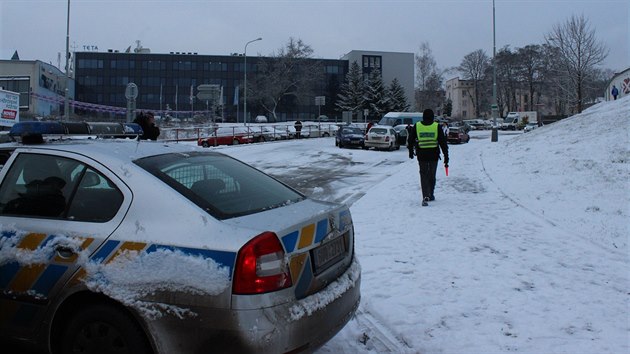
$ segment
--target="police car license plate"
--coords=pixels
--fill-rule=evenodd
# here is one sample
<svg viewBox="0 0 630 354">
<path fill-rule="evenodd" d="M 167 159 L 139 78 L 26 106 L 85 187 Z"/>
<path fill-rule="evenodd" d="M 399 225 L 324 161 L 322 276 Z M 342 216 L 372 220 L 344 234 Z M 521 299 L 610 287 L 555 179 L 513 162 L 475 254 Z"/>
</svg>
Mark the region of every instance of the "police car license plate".
<svg viewBox="0 0 630 354">
<path fill-rule="evenodd" d="M 330 266 L 335 263 L 341 258 L 342 258 L 346 251 L 344 234 L 342 235 L 312 250 L 312 254 L 313 256 L 315 273 L 318 273 L 326 269 Z"/>
</svg>

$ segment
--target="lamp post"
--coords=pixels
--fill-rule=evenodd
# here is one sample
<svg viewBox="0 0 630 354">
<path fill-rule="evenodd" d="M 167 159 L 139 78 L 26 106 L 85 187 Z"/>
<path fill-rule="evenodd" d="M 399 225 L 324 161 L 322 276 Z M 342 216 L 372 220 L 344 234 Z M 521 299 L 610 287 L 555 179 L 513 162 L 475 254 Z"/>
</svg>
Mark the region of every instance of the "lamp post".
<svg viewBox="0 0 630 354">
<path fill-rule="evenodd" d="M 496 42 L 495 19 L 495 1 L 493 0 L 493 94 L 492 109 L 491 109 L 493 120 L 493 125 L 491 137 L 491 142 L 498 142 L 498 130 L 497 126 L 498 110 L 497 100 L 496 69 Z"/>
<path fill-rule="evenodd" d="M 248 45 L 253 42 L 262 40 L 261 36 L 258 38 L 250 41 L 246 43 L 244 50 L 244 110 L 243 108 L 244 116 L 244 125 L 246 125 L 247 111 L 247 66 L 246 62 L 247 54 L 246 55 L 247 47 Z"/>
<path fill-rule="evenodd" d="M 67 20 L 66 43 L 66 59 L 65 63 L 66 79 L 65 91 L 64 110 L 65 120 L 68 121 L 70 116 L 69 111 L 69 92 L 70 76 L 69 72 L 70 66 L 69 61 L 70 63 L 69 44 L 69 28 L 70 6 L 70 0 L 68 0 L 67 5 Z"/>
</svg>

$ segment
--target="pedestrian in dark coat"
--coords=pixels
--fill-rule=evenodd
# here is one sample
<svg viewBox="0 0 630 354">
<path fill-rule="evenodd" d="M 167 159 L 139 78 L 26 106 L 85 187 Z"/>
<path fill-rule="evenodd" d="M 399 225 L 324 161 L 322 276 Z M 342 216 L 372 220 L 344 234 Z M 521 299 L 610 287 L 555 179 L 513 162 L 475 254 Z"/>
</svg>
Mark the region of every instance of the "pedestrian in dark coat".
<svg viewBox="0 0 630 354">
<path fill-rule="evenodd" d="M 423 113 L 423 121 L 415 123 L 408 136 L 407 144 L 409 152 L 409 158 L 412 159 L 416 154 L 419 165 L 420 181 L 422 192 L 422 205 L 427 206 L 429 201 L 435 200 L 434 189 L 435 189 L 437 165 L 440 158 L 440 149 L 444 157 L 444 166 L 448 168 L 449 160 L 447 138 L 437 122 L 434 122 L 434 112 L 430 109 L 425 109 Z"/>
<path fill-rule="evenodd" d="M 297 120 L 294 125 L 296 132 L 296 138 L 299 139 L 301 138 L 302 123 L 300 120 Z"/>
<path fill-rule="evenodd" d="M 374 125 L 373 121 L 372 121 L 368 122 L 368 123 L 366 127 L 366 131 L 365 129 L 366 135 L 369 132 L 370 128 Z"/>
<path fill-rule="evenodd" d="M 614 98 L 614 100 L 616 100 L 618 95 L 618 90 L 614 84 L 611 91 L 611 93 Z"/>
<path fill-rule="evenodd" d="M 143 130 L 143 134 L 139 139 L 146 140 L 156 140 L 160 134 L 160 130 L 156 125 L 154 116 L 152 112 L 146 112 L 148 113 L 141 112 L 135 118 L 134 122 L 140 125 Z"/>
</svg>

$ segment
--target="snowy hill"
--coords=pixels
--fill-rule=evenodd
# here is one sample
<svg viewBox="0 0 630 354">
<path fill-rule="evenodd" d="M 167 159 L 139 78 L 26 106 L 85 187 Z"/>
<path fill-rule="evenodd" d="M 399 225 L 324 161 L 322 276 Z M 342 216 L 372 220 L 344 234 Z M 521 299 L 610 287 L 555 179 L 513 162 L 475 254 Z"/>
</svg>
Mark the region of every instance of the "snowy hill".
<svg viewBox="0 0 630 354">
<path fill-rule="evenodd" d="M 470 144 L 450 146 L 450 172 L 448 177 L 439 169 L 435 200 L 427 207 L 420 207 L 418 168 L 415 160 L 408 160 L 399 172 L 375 186 L 351 208 L 355 223 L 357 253 L 363 267 L 362 300 L 358 316 L 318 353 L 394 352 L 420 353 L 629 353 L 630 349 L 629 297 L 630 292 L 628 241 L 630 234 L 630 96 L 617 101 L 601 103 L 578 115 L 527 133 L 499 134 L 499 142 L 490 142 L 489 132 L 474 132 Z"/>
</svg>

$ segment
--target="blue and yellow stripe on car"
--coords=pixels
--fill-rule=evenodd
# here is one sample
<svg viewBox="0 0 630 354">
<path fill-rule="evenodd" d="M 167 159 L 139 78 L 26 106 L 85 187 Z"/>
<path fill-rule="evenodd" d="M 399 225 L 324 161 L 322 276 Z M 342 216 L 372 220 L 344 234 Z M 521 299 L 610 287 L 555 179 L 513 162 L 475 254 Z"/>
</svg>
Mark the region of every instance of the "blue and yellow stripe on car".
<svg viewBox="0 0 630 354">
<path fill-rule="evenodd" d="M 2 310 L 0 314 L 0 324 L 4 325 L 8 323 L 13 326 L 29 326 L 35 323 L 38 314 L 46 303 L 52 290 L 64 277 L 67 271 L 75 272 L 69 281 L 71 285 L 76 285 L 85 277 L 86 271 L 79 262 L 78 253 L 66 258 L 60 256 L 52 249 L 50 257 L 45 263 L 29 264 L 21 264 L 17 261 L 12 261 L 5 263 L 0 260 L 0 299 Z M 168 246 L 139 242 L 128 242 L 113 240 L 107 240 L 88 258 L 92 262 L 108 264 L 127 251 L 150 253 L 164 249 L 181 252 L 185 255 L 197 256 L 213 259 L 219 266 L 228 268 L 228 273 L 231 278 L 236 256 L 236 252 L 223 251 L 174 246 Z M 15 241 L 15 247 L 20 250 L 35 251 L 39 248 L 43 248 L 58 236 L 32 233 L 21 236 L 17 236 L 15 232 L 1 232 L 0 237 L 0 245 L 9 245 L 11 238 L 22 237 Z M 92 238 L 78 238 L 81 242 L 81 252 L 100 240 Z"/>
<path fill-rule="evenodd" d="M 301 298 L 310 292 L 309 290 L 313 283 L 314 275 L 311 266 L 311 257 L 310 252 L 296 252 L 301 250 L 305 250 L 319 244 L 331 231 L 331 220 L 324 218 L 315 223 L 304 225 L 298 230 L 293 231 L 282 237 L 281 239 L 287 253 L 297 253 L 290 257 L 289 264 L 289 268 L 292 279 L 297 281 L 295 292 L 297 298 Z M 344 231 L 349 228 L 352 224 L 349 211 L 345 210 L 339 213 L 339 230 Z"/>
</svg>

